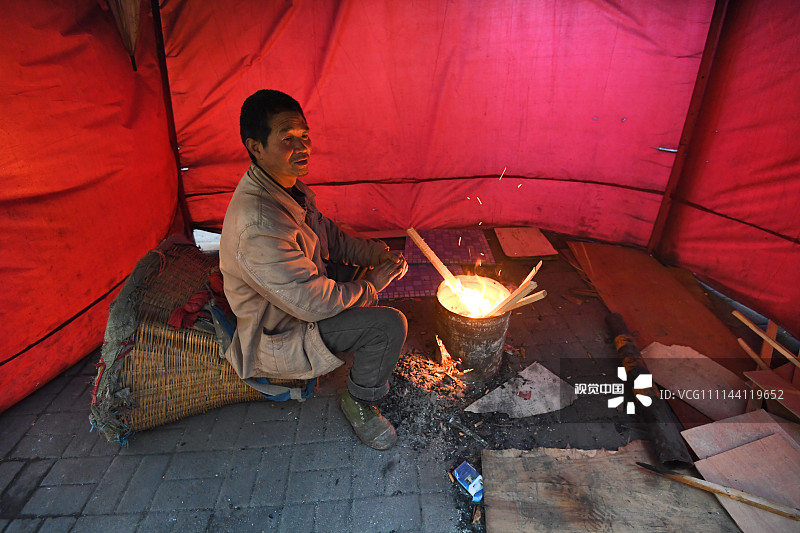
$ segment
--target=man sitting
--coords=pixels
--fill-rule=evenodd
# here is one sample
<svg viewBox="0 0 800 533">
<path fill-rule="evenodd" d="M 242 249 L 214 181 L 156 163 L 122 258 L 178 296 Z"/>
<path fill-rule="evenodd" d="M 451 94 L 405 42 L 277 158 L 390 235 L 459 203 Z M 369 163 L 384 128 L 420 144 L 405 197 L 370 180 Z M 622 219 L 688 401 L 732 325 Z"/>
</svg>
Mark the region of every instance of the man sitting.
<svg viewBox="0 0 800 533">
<path fill-rule="evenodd" d="M 262 89 L 244 100 L 240 117 L 240 135 L 252 161 L 232 196 L 224 219 L 220 249 L 220 262 L 226 297 L 237 319 L 237 329 L 225 356 L 242 379 L 256 378 L 309 379 L 329 372 L 344 363 L 334 353 L 352 351 L 355 355 L 341 403 L 342 410 L 362 442 L 381 451 L 394 445 L 397 437 L 393 427 L 374 405 L 388 393 L 389 380 L 405 340 L 407 329 L 406 317 L 396 309 L 377 306 L 378 294 L 396 277 L 403 277 L 408 267 L 401 253 L 392 252 L 383 242 L 349 236 L 318 211 L 313 191 L 297 178 L 308 174 L 311 145 L 308 126 L 299 102 L 282 92 Z M 367 268 L 363 279 L 351 279 L 357 267 Z"/>
</svg>

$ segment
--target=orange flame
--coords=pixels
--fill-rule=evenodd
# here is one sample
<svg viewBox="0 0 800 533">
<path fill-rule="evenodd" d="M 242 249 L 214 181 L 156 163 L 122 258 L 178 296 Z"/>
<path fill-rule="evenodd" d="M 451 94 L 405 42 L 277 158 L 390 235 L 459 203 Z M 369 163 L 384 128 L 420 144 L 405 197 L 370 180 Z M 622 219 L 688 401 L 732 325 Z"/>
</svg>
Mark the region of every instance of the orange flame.
<svg viewBox="0 0 800 533">
<path fill-rule="evenodd" d="M 452 291 L 452 295 L 440 295 L 440 302 L 452 312 L 472 318 L 480 318 L 485 316 L 493 310 L 509 294 L 507 289 L 493 280 L 479 276 L 457 276 L 455 286 L 445 280 L 444 285 Z"/>
</svg>

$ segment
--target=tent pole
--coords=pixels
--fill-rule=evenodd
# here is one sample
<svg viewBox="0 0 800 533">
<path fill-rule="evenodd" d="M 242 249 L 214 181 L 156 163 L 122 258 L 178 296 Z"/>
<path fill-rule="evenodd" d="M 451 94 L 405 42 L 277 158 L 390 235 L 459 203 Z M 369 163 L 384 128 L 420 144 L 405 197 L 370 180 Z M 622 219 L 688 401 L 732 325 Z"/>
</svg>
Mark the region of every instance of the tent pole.
<svg viewBox="0 0 800 533">
<path fill-rule="evenodd" d="M 685 122 L 681 134 L 677 152 L 647 246 L 648 253 L 653 254 L 661 244 L 665 226 L 671 212 L 674 197 L 684 171 L 688 149 L 690 145 L 708 82 L 708 78 L 712 67 L 728 6 L 730 0 L 716 0 L 707 38 Z"/>
<path fill-rule="evenodd" d="M 172 226 L 169 231 L 170 234 L 181 232 L 185 236 L 191 239 L 192 234 L 181 174 L 181 164 L 176 131 L 166 59 L 165 48 L 160 9 L 159 0 L 151 0 L 151 6 L 159 67 L 161 75 L 162 89 L 170 142 L 173 150 L 178 178 L 178 196 L 176 210 Z"/>
</svg>

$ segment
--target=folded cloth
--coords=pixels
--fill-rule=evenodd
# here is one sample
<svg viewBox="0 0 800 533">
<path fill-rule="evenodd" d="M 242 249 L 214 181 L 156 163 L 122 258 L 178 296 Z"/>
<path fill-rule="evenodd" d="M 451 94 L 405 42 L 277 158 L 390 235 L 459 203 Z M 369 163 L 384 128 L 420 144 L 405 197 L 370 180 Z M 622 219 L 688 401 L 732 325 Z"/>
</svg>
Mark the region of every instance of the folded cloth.
<svg viewBox="0 0 800 533">
<path fill-rule="evenodd" d="M 220 271 L 213 271 L 209 278 L 209 286 L 214 298 L 214 304 L 226 314 L 230 312 L 231 310 L 224 293 L 224 286 L 223 277 Z"/>
<path fill-rule="evenodd" d="M 199 316 L 202 314 L 202 309 L 211 297 L 211 293 L 206 290 L 202 290 L 192 296 L 186 304 L 174 310 L 169 319 L 168 324 L 176 329 L 185 328 L 192 329 Z"/>
</svg>

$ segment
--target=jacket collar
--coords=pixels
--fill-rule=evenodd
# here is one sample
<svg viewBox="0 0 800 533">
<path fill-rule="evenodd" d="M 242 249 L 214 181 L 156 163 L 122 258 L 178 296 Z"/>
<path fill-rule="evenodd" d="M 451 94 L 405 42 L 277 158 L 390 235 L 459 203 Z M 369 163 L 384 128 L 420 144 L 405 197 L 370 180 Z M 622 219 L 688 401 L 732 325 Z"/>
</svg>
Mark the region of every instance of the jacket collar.
<svg viewBox="0 0 800 533">
<path fill-rule="evenodd" d="M 306 209 L 302 208 L 287 192 L 282 186 L 278 185 L 276 181 L 259 166 L 255 163 L 251 163 L 248 173 L 249 178 L 258 186 L 267 192 L 295 219 L 298 224 L 305 222 Z M 296 185 L 306 196 L 308 203 L 307 205 L 315 203 L 315 193 L 305 184 L 301 181 L 297 180 Z"/>
</svg>

